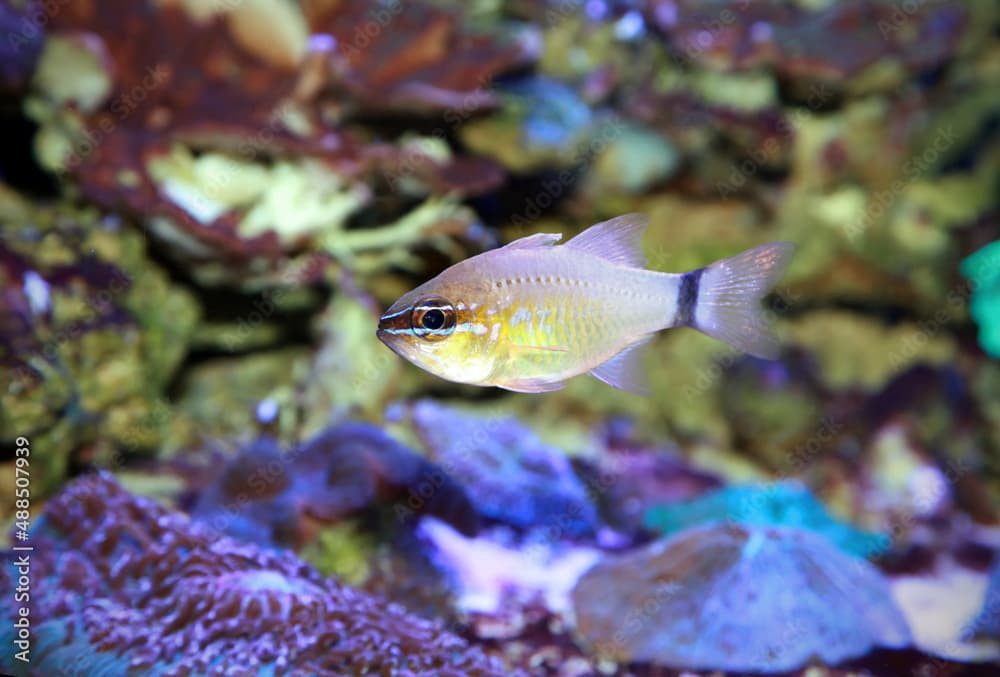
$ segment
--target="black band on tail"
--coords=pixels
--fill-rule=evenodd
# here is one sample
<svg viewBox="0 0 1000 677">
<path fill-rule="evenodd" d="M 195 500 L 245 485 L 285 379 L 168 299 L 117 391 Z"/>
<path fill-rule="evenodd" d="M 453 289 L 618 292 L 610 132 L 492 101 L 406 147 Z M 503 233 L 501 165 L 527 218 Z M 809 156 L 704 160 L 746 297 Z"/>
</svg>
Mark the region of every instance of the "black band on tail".
<svg viewBox="0 0 1000 677">
<path fill-rule="evenodd" d="M 706 268 L 701 268 L 684 274 L 681 279 L 677 303 L 677 309 L 674 322 L 674 326 L 694 326 L 694 315 L 698 297 L 700 280 Z"/>
</svg>

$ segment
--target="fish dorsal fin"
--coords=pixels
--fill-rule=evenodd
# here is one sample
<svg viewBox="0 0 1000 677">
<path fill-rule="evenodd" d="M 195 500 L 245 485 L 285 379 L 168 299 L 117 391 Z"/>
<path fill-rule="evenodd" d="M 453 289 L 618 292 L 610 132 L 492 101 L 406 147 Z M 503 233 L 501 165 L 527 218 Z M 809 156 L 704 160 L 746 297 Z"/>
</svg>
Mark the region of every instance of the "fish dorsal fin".
<svg viewBox="0 0 1000 677">
<path fill-rule="evenodd" d="M 514 240 L 503 247 L 505 249 L 521 249 L 551 246 L 563 238 L 561 233 L 537 233 Z"/>
<path fill-rule="evenodd" d="M 632 344 L 619 353 L 589 372 L 594 377 L 616 388 L 645 396 L 650 394 L 644 363 L 645 349 L 653 335 L 649 335 Z"/>
<path fill-rule="evenodd" d="M 565 246 L 573 248 L 604 259 L 620 265 L 637 268 L 646 268 L 646 259 L 641 248 L 641 238 L 649 222 L 648 217 L 642 214 L 630 213 L 594 225 L 568 241 Z"/>
</svg>

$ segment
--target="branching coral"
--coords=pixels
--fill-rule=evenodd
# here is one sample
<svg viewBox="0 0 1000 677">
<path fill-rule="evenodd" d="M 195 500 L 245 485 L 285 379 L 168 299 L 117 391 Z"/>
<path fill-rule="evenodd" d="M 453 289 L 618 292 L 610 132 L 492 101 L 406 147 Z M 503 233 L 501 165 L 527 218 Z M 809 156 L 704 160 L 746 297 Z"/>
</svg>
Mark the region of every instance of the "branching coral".
<svg viewBox="0 0 1000 677">
<path fill-rule="evenodd" d="M 32 617 L 35 645 L 32 665 L 37 674 L 112 675 L 340 675 L 355 674 L 500 677 L 511 672 L 435 624 L 413 617 L 400 608 L 323 577 L 291 554 L 266 551 L 229 539 L 151 501 L 131 495 L 106 474 L 78 479 L 48 504 L 43 517 L 32 532 Z M 0 657 L 0 667 L 11 669 L 9 652 Z M 6 647 L 12 639 L 3 634 Z M 8 605 L 13 595 L 3 595 Z"/>
</svg>

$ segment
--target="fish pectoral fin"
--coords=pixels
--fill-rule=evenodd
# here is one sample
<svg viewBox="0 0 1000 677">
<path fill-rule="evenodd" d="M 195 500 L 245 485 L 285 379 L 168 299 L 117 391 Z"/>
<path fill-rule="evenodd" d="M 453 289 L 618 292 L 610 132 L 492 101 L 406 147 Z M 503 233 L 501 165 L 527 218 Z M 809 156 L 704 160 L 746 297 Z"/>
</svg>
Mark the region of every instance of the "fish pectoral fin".
<svg viewBox="0 0 1000 677">
<path fill-rule="evenodd" d="M 549 392 L 559 390 L 565 387 L 565 382 L 558 381 L 554 382 L 537 379 L 528 379 L 502 384 L 496 384 L 501 388 L 514 392 L 531 393 Z"/>
<path fill-rule="evenodd" d="M 554 346 L 546 346 L 528 345 L 512 344 L 509 349 L 514 352 L 530 352 L 539 351 L 564 353 L 569 351 L 565 348 Z"/>
<path fill-rule="evenodd" d="M 514 240 L 503 247 L 505 249 L 519 249 L 552 246 L 562 238 L 562 233 L 537 233 Z"/>
<path fill-rule="evenodd" d="M 644 364 L 646 349 L 653 335 L 649 335 L 628 346 L 622 351 L 589 372 L 594 377 L 616 388 L 645 396 L 651 394 Z"/>
<path fill-rule="evenodd" d="M 594 225 L 568 241 L 564 246 L 575 249 L 620 265 L 635 268 L 646 268 L 646 258 L 642 251 L 641 238 L 649 223 L 648 217 L 642 214 L 630 213 Z"/>
</svg>

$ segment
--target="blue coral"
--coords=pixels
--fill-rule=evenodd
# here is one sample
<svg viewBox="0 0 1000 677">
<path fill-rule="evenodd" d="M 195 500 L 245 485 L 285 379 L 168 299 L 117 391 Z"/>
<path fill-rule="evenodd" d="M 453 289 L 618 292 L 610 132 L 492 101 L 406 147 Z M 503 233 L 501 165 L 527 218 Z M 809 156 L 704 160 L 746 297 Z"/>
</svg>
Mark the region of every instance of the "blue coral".
<svg viewBox="0 0 1000 677">
<path fill-rule="evenodd" d="M 991 574 L 981 610 L 965 630 L 966 639 L 987 639 L 1000 640 L 1000 557 L 998 557 L 994 564 Z"/>
<path fill-rule="evenodd" d="M 417 429 L 433 457 L 445 471 L 465 487 L 478 512 L 484 517 L 524 529 L 545 525 L 558 531 L 558 536 L 569 538 L 592 535 L 600 524 L 595 507 L 564 453 L 559 449 L 545 444 L 529 429 L 512 418 L 479 416 L 424 399 L 413 406 L 413 418 Z"/>
<path fill-rule="evenodd" d="M 625 662 L 647 662 L 679 669 L 710 670 L 743 673 L 785 673 L 817 660 L 828 666 L 862 656 L 879 647 L 902 648 L 911 642 L 908 624 L 893 600 L 887 581 L 870 562 L 848 556 L 819 535 L 792 527 L 757 527 L 729 524 L 714 524 L 692 528 L 619 556 L 608 557 L 584 574 L 571 594 L 579 631 L 598 655 Z"/>
</svg>

